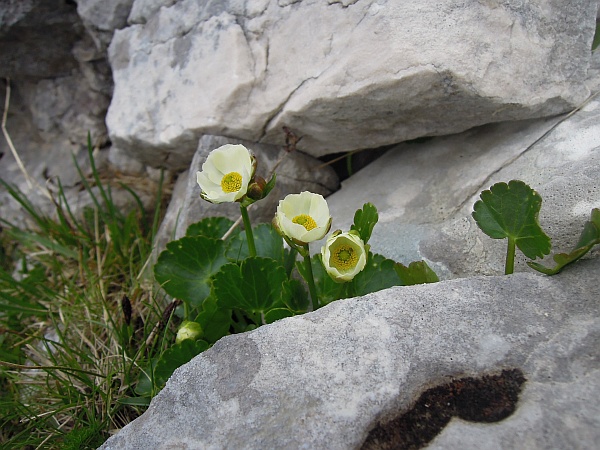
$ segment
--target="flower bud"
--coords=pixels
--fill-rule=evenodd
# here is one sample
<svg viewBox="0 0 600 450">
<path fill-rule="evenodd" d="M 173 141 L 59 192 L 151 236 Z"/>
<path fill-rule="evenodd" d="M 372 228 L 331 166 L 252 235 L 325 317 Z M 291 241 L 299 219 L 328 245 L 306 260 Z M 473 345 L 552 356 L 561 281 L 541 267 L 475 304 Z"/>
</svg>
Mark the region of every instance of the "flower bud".
<svg viewBox="0 0 600 450">
<path fill-rule="evenodd" d="M 183 321 L 177 332 L 176 340 L 176 344 L 180 344 L 183 340 L 190 339 L 195 340 L 202 336 L 203 331 L 200 324 L 196 322 L 190 321 Z"/>
<path fill-rule="evenodd" d="M 255 176 L 253 180 L 248 187 L 247 193 L 246 195 L 253 200 L 261 200 L 264 196 L 264 191 L 266 187 L 266 180 L 259 176 Z"/>
</svg>

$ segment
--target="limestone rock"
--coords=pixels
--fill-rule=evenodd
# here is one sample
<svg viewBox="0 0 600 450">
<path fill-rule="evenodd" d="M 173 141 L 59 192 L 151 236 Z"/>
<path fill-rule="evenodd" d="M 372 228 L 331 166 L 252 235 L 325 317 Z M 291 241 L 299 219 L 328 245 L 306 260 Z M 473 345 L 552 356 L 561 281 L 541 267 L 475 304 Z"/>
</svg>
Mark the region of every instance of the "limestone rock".
<svg viewBox="0 0 600 450">
<path fill-rule="evenodd" d="M 343 183 L 341 190 L 328 198 L 333 221 L 332 229 L 348 229 L 353 220 L 355 210 L 366 202 L 372 202 L 379 209 L 380 219 L 369 242 L 373 251 L 406 264 L 415 260 L 426 259 L 442 278 L 464 277 L 476 274 L 503 274 L 507 240 L 493 240 L 480 231 L 471 216 L 473 205 L 481 192 L 496 183 L 517 179 L 522 180 L 538 192 L 543 200 L 539 217 L 541 226 L 552 239 L 553 253 L 570 251 L 576 243 L 593 208 L 600 207 L 600 97 L 596 96 L 576 114 L 546 119 L 488 125 L 456 135 L 431 139 L 425 142 L 401 144 Z M 518 249 L 515 270 L 531 271 Z M 555 265 L 547 257 L 548 265 Z"/>
<path fill-rule="evenodd" d="M 145 155 L 192 151 L 202 134 L 225 135 L 255 142 L 282 143 L 281 126 L 286 125 L 303 137 L 299 149 L 316 156 L 355 149 L 373 148 L 423 136 L 455 133 L 486 123 L 555 115 L 570 110 L 590 94 L 583 83 L 588 69 L 598 3 L 592 0 L 538 0 L 527 2 L 472 2 L 457 4 L 453 1 L 390 2 L 371 0 L 349 1 L 316 1 L 202 2 L 183 0 L 176 2 L 138 0 L 133 6 L 131 26 L 115 33 L 109 52 L 116 87 L 107 118 L 111 140 L 147 163 L 157 165 L 158 161 Z"/>
<path fill-rule="evenodd" d="M 158 11 L 163 6 L 167 7 L 172 5 L 178 0 L 134 0 L 128 20 L 130 24 L 146 23 L 152 15 Z"/>
<path fill-rule="evenodd" d="M 134 0 L 78 0 L 77 5 L 77 10 L 80 17 L 100 30 L 109 31 L 122 28 L 127 24 L 127 19 L 130 13 Z"/>
<path fill-rule="evenodd" d="M 3 2 L 0 12 L 0 77 L 18 78 L 23 77 L 48 77 L 69 75 L 71 71 L 77 67 L 77 62 L 71 53 L 71 49 L 82 33 L 83 28 L 78 17 L 75 4 L 59 0 L 10 0 Z"/>
<path fill-rule="evenodd" d="M 477 277 L 417 286 L 392 288 L 359 298 L 337 301 L 313 313 L 276 322 L 249 333 L 225 337 L 207 351 L 176 371 L 145 413 L 107 441 L 100 449 L 234 448 L 245 449 L 358 449 L 376 424 L 408 411 L 423 390 L 447 382 L 452 378 L 497 373 L 504 369 L 521 369 L 526 380 L 514 414 L 501 422 L 481 424 L 453 420 L 432 443 L 432 448 L 448 449 L 553 448 L 594 448 L 600 436 L 600 288 L 597 282 L 600 259 L 580 262 L 553 278 L 531 273 L 497 277 Z"/>
<path fill-rule="evenodd" d="M 106 58 L 106 50 L 112 38 L 113 31 L 124 27 L 127 23 L 127 19 L 132 6 L 133 0 L 79 0 L 77 10 L 89 35 L 100 52 L 103 58 Z"/>
<path fill-rule="evenodd" d="M 53 213 L 53 206 L 41 192 L 46 186 L 56 193 L 58 177 L 74 209 L 89 202 L 76 184 L 81 180 L 73 162 L 74 158 L 87 172 L 87 134 L 91 135 L 93 145 L 98 147 L 96 164 L 101 168 L 106 152 L 102 151 L 109 144 L 105 118 L 113 87 L 111 71 L 106 58 L 106 48 L 111 39 L 114 27 L 124 26 L 133 0 L 111 0 L 107 1 L 83 0 L 77 2 L 30 0 L 4 1 L 0 9 L 0 77 L 11 77 L 6 128 L 17 152 L 33 182 L 27 182 L 4 137 L 0 138 L 0 178 L 16 186 L 42 211 L 48 214 Z M 153 207 L 154 192 L 148 195 L 148 180 L 126 179 L 130 174 L 122 175 L 135 166 L 141 174 L 147 171 L 130 159 L 129 167 L 102 167 L 122 181 L 142 188 L 141 196 L 146 206 Z M 13 202 L 5 191 L 0 189 L 0 202 L 3 219 L 19 223 L 26 219 L 20 207 Z M 133 205 L 131 195 L 115 186 L 115 202 L 127 209 Z M 3 105 L 8 91 L 5 79 L 0 82 L 0 96 Z M 112 157 L 110 163 L 119 158 Z"/>
</svg>

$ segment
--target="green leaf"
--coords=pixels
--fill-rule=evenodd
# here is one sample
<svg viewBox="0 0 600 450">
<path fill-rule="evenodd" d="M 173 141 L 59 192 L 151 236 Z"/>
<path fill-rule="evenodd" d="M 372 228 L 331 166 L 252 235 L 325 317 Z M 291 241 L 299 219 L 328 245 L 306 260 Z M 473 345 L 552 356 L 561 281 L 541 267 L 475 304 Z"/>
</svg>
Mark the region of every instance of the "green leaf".
<svg viewBox="0 0 600 450">
<path fill-rule="evenodd" d="M 195 319 L 196 322 L 200 323 L 204 333 L 203 339 L 204 339 L 210 343 L 215 343 L 221 338 L 229 334 L 229 330 L 231 325 L 231 309 L 220 309 L 216 297 L 212 294 L 202 303 L 202 310 Z"/>
<path fill-rule="evenodd" d="M 512 180 L 507 183 L 498 183 L 480 194 L 481 200 L 477 201 L 474 206 L 473 217 L 482 231 L 492 238 L 497 239 L 508 238 L 513 240 L 518 248 L 530 259 L 546 255 L 550 252 L 551 240 L 543 231 L 538 222 L 538 216 L 542 201 L 538 193 L 521 181 Z"/>
<path fill-rule="evenodd" d="M 23 245 L 32 247 L 36 245 L 40 247 L 54 252 L 71 259 L 77 259 L 78 255 L 76 251 L 51 239 L 48 237 L 32 232 L 24 231 L 14 228 L 9 230 L 9 234 L 16 240 L 20 241 Z"/>
<path fill-rule="evenodd" d="M 234 223 L 233 221 L 226 217 L 209 217 L 192 224 L 186 229 L 186 236 L 190 237 L 197 236 L 203 236 L 216 239 L 221 239 Z"/>
<path fill-rule="evenodd" d="M 228 261 L 224 254 L 224 242 L 220 240 L 201 236 L 194 237 L 185 237 L 167 244 L 166 250 L 161 253 L 154 267 L 155 278 L 169 295 L 182 300 L 195 307 L 199 306 L 210 294 L 210 279 Z"/>
<path fill-rule="evenodd" d="M 600 22 L 597 21 L 596 23 L 596 27 L 594 36 L 592 44 L 592 51 L 595 51 L 598 47 L 600 44 Z"/>
<path fill-rule="evenodd" d="M 149 406 L 151 399 L 148 397 L 125 397 L 123 398 L 118 398 L 116 399 L 117 403 L 130 406 L 145 407 Z"/>
<path fill-rule="evenodd" d="M 528 265 L 532 268 L 548 275 L 553 275 L 558 273 L 567 265 L 577 260 L 583 256 L 596 245 L 600 244 L 600 209 L 594 208 L 592 211 L 590 220 L 585 223 L 584 228 L 578 242 L 574 248 L 570 253 L 560 253 L 553 256 L 554 261 L 558 264 L 554 268 L 550 268 L 538 263 L 528 261 Z"/>
<path fill-rule="evenodd" d="M 284 295 L 289 295 L 290 290 L 283 287 L 287 280 L 287 275 L 284 268 L 275 260 L 261 257 L 251 257 L 242 261 L 241 266 L 233 263 L 223 266 L 215 276 L 213 282 L 214 291 L 219 307 L 224 308 L 239 309 L 251 314 L 256 313 L 264 313 L 271 309 L 285 306 Z"/>
<path fill-rule="evenodd" d="M 153 381 L 154 379 L 154 370 L 159 358 L 153 358 L 150 362 L 148 366 L 143 369 L 139 374 L 138 381 L 134 390 L 137 395 L 144 397 L 151 397 L 154 395 L 155 391 L 154 387 L 155 385 Z"/>
<path fill-rule="evenodd" d="M 369 253 L 366 266 L 361 272 L 357 274 L 349 284 L 349 296 L 355 297 L 364 295 L 394 286 L 403 285 L 394 268 L 394 261 L 378 254 Z"/>
<path fill-rule="evenodd" d="M 284 300 L 288 308 L 296 314 L 301 314 L 307 312 L 310 303 L 307 291 L 303 284 L 299 280 L 295 279 L 289 279 L 285 287 L 290 290 L 290 295 L 284 295 Z"/>
<path fill-rule="evenodd" d="M 272 190 L 275 186 L 276 182 L 276 174 L 274 173 L 270 180 L 266 183 L 265 187 L 263 190 L 263 197 L 261 198 L 265 198 Z"/>
<path fill-rule="evenodd" d="M 265 323 L 268 324 L 272 323 L 276 321 L 284 318 L 293 316 L 295 314 L 287 308 L 276 308 L 268 311 L 265 315 Z"/>
<path fill-rule="evenodd" d="M 283 264 L 284 260 L 284 247 L 282 238 L 270 224 L 263 224 L 253 227 L 253 233 L 257 256 L 273 259 Z M 246 233 L 239 233 L 229 241 L 226 251 L 227 258 L 232 261 L 241 261 L 249 257 L 249 252 Z"/>
<path fill-rule="evenodd" d="M 320 254 L 316 254 L 311 257 L 311 262 L 315 284 L 321 307 L 333 301 L 348 297 L 347 292 L 347 283 L 336 283 L 327 273 L 322 263 L 321 256 Z M 308 279 L 309 275 L 305 260 L 300 260 L 296 262 L 296 266 L 299 272 L 304 279 Z"/>
<path fill-rule="evenodd" d="M 365 203 L 362 209 L 357 210 L 354 217 L 354 222 L 350 230 L 356 230 L 363 241 L 366 244 L 370 238 L 373 230 L 378 221 L 378 213 L 376 207 L 370 203 Z"/>
<path fill-rule="evenodd" d="M 176 369 L 192 360 L 196 356 L 209 348 L 208 343 L 202 340 L 194 341 L 190 339 L 186 339 L 180 343 L 172 346 L 164 352 L 158 361 L 154 370 L 154 381 L 156 387 L 161 388 L 166 382 Z"/>
<path fill-rule="evenodd" d="M 434 283 L 439 281 L 439 279 L 435 272 L 429 267 L 425 261 L 416 261 L 410 263 L 408 267 L 396 262 L 394 267 L 401 281 L 403 286 L 430 283 Z"/>
</svg>

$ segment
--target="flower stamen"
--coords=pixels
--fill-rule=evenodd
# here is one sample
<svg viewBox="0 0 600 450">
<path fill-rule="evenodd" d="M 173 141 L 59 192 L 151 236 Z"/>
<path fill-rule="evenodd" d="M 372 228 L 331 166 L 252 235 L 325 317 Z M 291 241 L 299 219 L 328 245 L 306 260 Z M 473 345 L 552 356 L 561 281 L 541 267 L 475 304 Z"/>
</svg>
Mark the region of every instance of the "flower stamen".
<svg viewBox="0 0 600 450">
<path fill-rule="evenodd" d="M 224 193 L 229 193 L 236 192 L 240 190 L 242 186 L 242 175 L 237 172 L 230 172 L 223 177 L 221 181 L 221 187 Z"/>
<path fill-rule="evenodd" d="M 317 227 L 317 224 L 313 218 L 309 215 L 305 214 L 300 214 L 302 215 L 295 216 L 292 220 L 292 222 L 301 225 L 308 231 L 309 231 Z"/>
<path fill-rule="evenodd" d="M 331 264 L 339 270 L 348 270 L 354 268 L 358 262 L 358 257 L 355 251 L 351 246 L 347 245 L 342 245 L 334 250 L 332 256 L 331 260 Z"/>
</svg>

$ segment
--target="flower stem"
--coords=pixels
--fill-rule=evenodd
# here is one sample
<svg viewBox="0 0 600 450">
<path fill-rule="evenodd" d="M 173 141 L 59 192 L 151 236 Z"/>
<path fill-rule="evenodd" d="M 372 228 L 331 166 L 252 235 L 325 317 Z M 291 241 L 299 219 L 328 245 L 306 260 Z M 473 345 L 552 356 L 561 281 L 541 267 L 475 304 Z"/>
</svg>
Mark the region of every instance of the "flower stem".
<svg viewBox="0 0 600 450">
<path fill-rule="evenodd" d="M 514 266 L 516 242 L 514 238 L 508 237 L 508 244 L 506 260 L 505 267 L 505 275 L 513 274 L 514 270 Z"/>
<path fill-rule="evenodd" d="M 307 269 L 308 275 L 308 279 L 306 279 L 308 285 L 311 298 L 312 302 L 312 306 L 313 312 L 320 307 L 315 283 L 310 254 L 308 250 L 308 243 L 305 246 L 306 251 L 302 252 Z"/>
<path fill-rule="evenodd" d="M 247 209 L 248 208 L 240 204 L 240 208 L 246 234 L 249 251 L 249 255 L 252 257 L 256 257 L 256 249 L 250 221 Z"/>
</svg>

